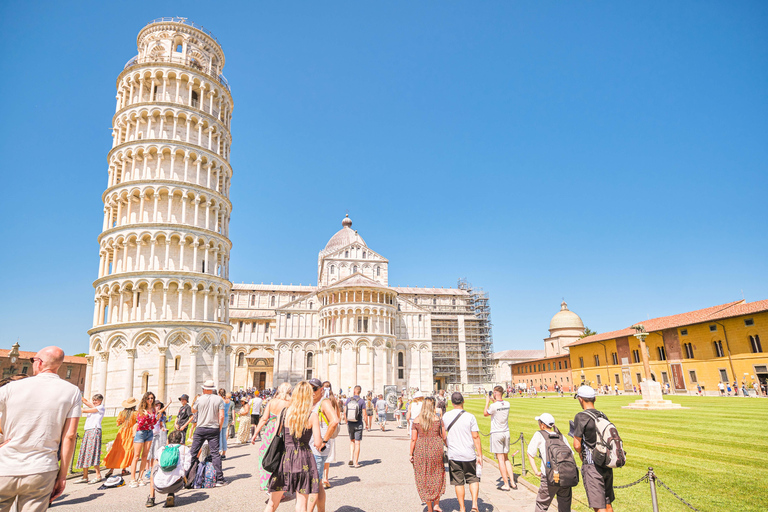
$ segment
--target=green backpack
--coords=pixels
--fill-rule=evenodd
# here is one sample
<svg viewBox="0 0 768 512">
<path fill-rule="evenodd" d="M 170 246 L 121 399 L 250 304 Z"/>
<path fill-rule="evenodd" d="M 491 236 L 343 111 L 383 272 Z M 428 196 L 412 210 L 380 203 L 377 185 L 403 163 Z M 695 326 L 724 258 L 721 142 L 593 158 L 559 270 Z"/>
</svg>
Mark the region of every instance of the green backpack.
<svg viewBox="0 0 768 512">
<path fill-rule="evenodd" d="M 164 449 L 160 456 L 159 463 L 161 470 L 168 472 L 173 471 L 177 466 L 179 462 L 179 445 L 167 445 Z"/>
</svg>

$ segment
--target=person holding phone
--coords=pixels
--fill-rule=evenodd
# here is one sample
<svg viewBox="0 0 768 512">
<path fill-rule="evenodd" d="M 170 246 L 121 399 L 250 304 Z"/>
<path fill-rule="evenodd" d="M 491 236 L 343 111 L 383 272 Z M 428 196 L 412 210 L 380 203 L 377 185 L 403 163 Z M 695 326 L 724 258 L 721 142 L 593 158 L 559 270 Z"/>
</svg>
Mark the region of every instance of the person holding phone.
<svg viewBox="0 0 768 512">
<path fill-rule="evenodd" d="M 328 444 L 339 425 L 339 416 L 330 399 L 325 398 L 326 389 L 320 379 L 314 378 L 308 381 L 313 393 L 313 403 L 310 416 L 310 420 L 313 430 L 313 435 L 309 443 L 316 464 L 319 481 L 323 481 L 325 463 L 329 453 Z M 311 512 L 317 507 L 318 512 L 325 512 L 326 493 L 324 485 L 320 485 L 318 494 L 310 494 L 307 510 Z M 317 426 L 321 438 L 318 443 L 314 433 Z"/>
</svg>

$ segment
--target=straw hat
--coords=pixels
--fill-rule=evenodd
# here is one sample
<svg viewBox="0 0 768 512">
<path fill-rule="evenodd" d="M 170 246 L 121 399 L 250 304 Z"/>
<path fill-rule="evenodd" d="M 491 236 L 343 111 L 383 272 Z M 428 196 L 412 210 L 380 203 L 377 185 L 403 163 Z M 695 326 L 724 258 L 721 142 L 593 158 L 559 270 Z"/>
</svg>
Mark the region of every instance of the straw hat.
<svg viewBox="0 0 768 512">
<path fill-rule="evenodd" d="M 204 382 L 204 383 L 202 387 L 203 390 L 209 390 L 216 391 L 216 386 L 213 380 L 209 379 Z"/>
<path fill-rule="evenodd" d="M 122 402 L 122 407 L 127 409 L 128 408 L 136 407 L 138 405 L 138 401 L 137 399 L 132 397 L 132 398 L 127 399 Z"/>
</svg>

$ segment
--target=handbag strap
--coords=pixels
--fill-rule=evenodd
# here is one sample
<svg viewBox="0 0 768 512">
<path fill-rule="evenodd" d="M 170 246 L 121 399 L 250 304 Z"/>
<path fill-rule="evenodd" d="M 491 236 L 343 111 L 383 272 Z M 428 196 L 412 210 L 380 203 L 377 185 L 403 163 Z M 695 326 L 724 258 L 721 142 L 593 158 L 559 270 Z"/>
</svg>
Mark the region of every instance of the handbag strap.
<svg viewBox="0 0 768 512">
<path fill-rule="evenodd" d="M 463 408 L 461 411 L 456 417 L 450 424 L 447 428 L 446 431 L 446 433 L 448 433 L 452 427 L 458 420 L 462 414 L 466 412 Z"/>
<path fill-rule="evenodd" d="M 283 429 L 284 423 L 284 418 L 286 411 L 287 407 L 281 411 L 279 419 L 278 427 L 276 435 L 281 437 L 281 439 L 284 435 Z"/>
</svg>

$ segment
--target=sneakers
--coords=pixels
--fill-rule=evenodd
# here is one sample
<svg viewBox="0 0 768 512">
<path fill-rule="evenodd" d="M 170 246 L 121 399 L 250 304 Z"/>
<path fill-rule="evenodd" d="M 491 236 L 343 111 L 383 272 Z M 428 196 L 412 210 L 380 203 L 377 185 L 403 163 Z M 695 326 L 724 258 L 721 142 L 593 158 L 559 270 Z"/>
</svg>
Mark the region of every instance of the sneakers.
<svg viewBox="0 0 768 512">
<path fill-rule="evenodd" d="M 151 497 L 148 497 L 146 502 L 145 505 L 148 508 L 154 507 L 155 505 L 155 498 L 150 496 Z"/>
<path fill-rule="evenodd" d="M 224 480 L 221 480 L 216 482 L 215 487 L 223 487 L 228 485 L 228 482 Z"/>
<path fill-rule="evenodd" d="M 145 480 L 141 478 L 138 481 L 138 486 L 143 486 L 147 485 L 147 482 L 143 481 Z"/>
<path fill-rule="evenodd" d="M 163 504 L 163 508 L 171 508 L 175 506 L 175 498 L 173 494 L 172 493 L 167 496 L 164 506 Z"/>
<path fill-rule="evenodd" d="M 133 488 L 135 488 L 139 486 L 139 485 L 138 481 L 134 480 L 128 484 L 128 487 Z"/>
</svg>

